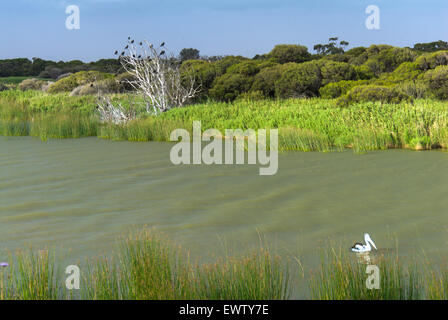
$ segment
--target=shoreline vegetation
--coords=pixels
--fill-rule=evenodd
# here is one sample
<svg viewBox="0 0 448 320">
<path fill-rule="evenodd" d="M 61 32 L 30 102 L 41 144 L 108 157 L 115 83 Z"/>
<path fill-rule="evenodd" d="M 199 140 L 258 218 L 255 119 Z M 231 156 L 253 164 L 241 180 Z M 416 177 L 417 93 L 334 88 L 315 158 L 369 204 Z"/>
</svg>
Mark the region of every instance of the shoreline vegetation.
<svg viewBox="0 0 448 320">
<path fill-rule="evenodd" d="M 187 252 L 171 243 L 153 230 L 143 229 L 122 241 L 117 253 L 110 258 L 100 257 L 87 260 L 85 265 L 80 265 L 81 269 L 80 290 L 69 291 L 65 287 L 66 275 L 59 270 L 55 257 L 49 250 L 19 252 L 15 255 L 10 254 L 9 267 L 0 269 L 0 299 L 52 300 L 57 299 L 118 300 L 122 299 L 139 300 L 167 299 L 218 300 L 264 300 L 291 299 L 291 279 L 301 273 L 299 266 L 291 268 L 278 256 L 272 254 L 269 249 L 260 246 L 259 250 L 241 257 L 228 257 L 219 259 L 215 262 L 201 265 L 192 263 Z M 429 263 L 424 264 L 423 268 L 413 260 L 406 265 L 395 256 L 378 256 L 373 263 L 380 269 L 380 290 L 369 290 L 366 286 L 366 264 L 356 259 L 354 254 L 341 250 L 332 249 L 324 251 L 320 268 L 311 271 L 308 281 L 301 281 L 301 285 L 308 286 L 311 299 L 345 300 L 350 299 L 373 300 L 393 300 L 448 299 L 448 273 L 446 269 L 436 271 L 429 269 Z"/>
<path fill-rule="evenodd" d="M 377 102 L 365 102 L 354 104 L 347 108 L 338 106 L 336 99 L 310 98 L 275 100 L 238 100 L 230 103 L 218 102 L 207 102 L 170 110 L 158 116 L 146 115 L 143 111 L 140 117 L 124 124 L 101 123 L 96 110 L 97 97 L 92 95 L 76 97 L 70 96 L 66 93 L 50 94 L 38 91 L 7 90 L 0 92 L 0 135 L 9 136 L 34 136 L 44 140 L 51 138 L 65 138 L 96 137 L 115 140 L 142 141 L 169 141 L 170 132 L 178 128 L 184 128 L 191 132 L 193 120 L 201 120 L 203 130 L 213 128 L 223 131 L 227 129 L 279 129 L 279 151 L 340 151 L 350 147 L 357 153 L 394 148 L 417 150 L 448 149 L 448 102 L 424 99 L 392 104 Z M 119 102 L 128 107 L 132 104 L 139 105 L 139 97 L 131 94 L 115 94 L 110 96 L 111 101 Z"/>
<path fill-rule="evenodd" d="M 197 49 L 185 49 L 177 56 L 169 56 L 164 41 L 159 45 L 128 38 L 123 50 L 115 50 L 116 59 L 104 59 L 86 64 L 81 61 L 56 62 L 39 59 L 18 59 L 0 60 L 0 124 L 0 136 L 35 136 L 45 140 L 51 138 L 74 138 L 95 136 L 104 139 L 138 141 L 169 141 L 170 134 L 174 129 L 183 128 L 191 132 L 193 121 L 201 121 L 202 131 L 213 128 L 222 132 L 226 129 L 279 129 L 279 151 L 339 151 L 350 148 L 357 153 L 394 148 L 417 150 L 448 149 L 448 42 L 438 41 L 402 48 L 383 44 L 348 49 L 349 43 L 336 37 L 329 38 L 328 43 L 314 45 L 315 54 L 309 52 L 307 47 L 297 44 L 278 44 L 270 52 L 249 58 L 240 56 L 201 57 Z"/>
</svg>

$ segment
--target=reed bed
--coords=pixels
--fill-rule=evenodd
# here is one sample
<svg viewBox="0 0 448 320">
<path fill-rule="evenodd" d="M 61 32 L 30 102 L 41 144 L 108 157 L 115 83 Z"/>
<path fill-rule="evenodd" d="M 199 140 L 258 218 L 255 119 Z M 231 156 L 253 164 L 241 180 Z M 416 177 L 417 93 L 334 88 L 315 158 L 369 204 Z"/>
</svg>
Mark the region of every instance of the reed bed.
<svg viewBox="0 0 448 320">
<path fill-rule="evenodd" d="M 112 299 L 163 300 L 192 299 L 196 300 L 213 299 L 248 300 L 271 299 L 285 299 L 289 297 L 288 274 L 278 257 L 272 257 L 270 253 L 264 249 L 242 258 L 233 258 L 221 259 L 212 264 L 195 265 L 190 262 L 188 255 L 179 248 L 172 245 L 166 240 L 148 230 L 144 230 L 129 238 L 123 243 L 119 255 L 116 259 L 120 262 L 118 266 L 111 261 L 104 258 L 97 261 L 95 267 L 91 269 L 86 280 L 91 289 L 85 297 L 87 299 Z"/>
<path fill-rule="evenodd" d="M 417 264 L 417 259 L 399 260 L 398 256 L 381 254 L 376 256 L 372 256 L 372 261 L 366 261 L 365 256 L 359 255 L 355 260 L 353 253 L 342 250 L 331 249 L 323 252 L 320 269 L 311 273 L 309 284 L 312 299 L 327 300 L 422 300 L 426 299 L 433 300 L 446 300 L 448 291 L 447 280 L 447 271 L 437 272 Z M 368 265 L 378 266 L 380 283 L 379 289 L 369 289 L 366 283 L 369 275 L 366 271 Z"/>
<path fill-rule="evenodd" d="M 47 250 L 42 250 L 34 253 L 31 249 L 26 251 L 19 251 L 11 260 L 10 264 L 14 266 L 13 268 L 0 269 L 0 300 L 8 299 L 21 300 L 52 300 L 61 298 L 64 296 L 62 284 L 58 280 L 60 275 L 55 266 L 55 256 Z"/>
<path fill-rule="evenodd" d="M 448 148 L 448 103 L 434 100 L 417 100 L 413 103 L 385 104 L 369 102 L 356 104 L 345 108 L 337 107 L 335 101 L 317 98 L 309 99 L 272 100 L 252 101 L 238 101 L 230 104 L 211 102 L 171 110 L 159 116 L 147 116 L 141 111 L 136 119 L 124 125 L 100 124 L 95 110 L 96 100 L 95 96 L 70 97 L 66 94 L 47 94 L 42 92 L 6 90 L 0 93 L 0 135 L 30 135 L 44 138 L 73 138 L 91 136 L 116 140 L 143 141 L 168 141 L 171 131 L 178 128 L 191 130 L 193 120 L 201 120 L 203 130 L 214 128 L 224 133 L 225 129 L 279 129 L 279 151 L 340 151 L 346 148 L 352 148 L 356 153 L 393 148 L 406 148 L 416 150 Z M 112 95 L 111 99 L 124 105 L 141 104 L 140 98 L 130 95 Z"/>
<path fill-rule="evenodd" d="M 10 256 L 10 267 L 0 269 L 0 299 L 39 300 L 70 299 L 101 300 L 127 300 L 220 299 L 245 300 L 287 299 L 289 295 L 289 282 L 288 273 L 279 257 L 273 256 L 265 249 L 240 258 L 229 257 L 212 264 L 195 264 L 191 263 L 186 252 L 171 244 L 161 236 L 149 230 L 143 230 L 123 241 L 117 254 L 110 258 L 102 257 L 87 260 L 84 266 L 80 266 L 82 275 L 80 291 L 75 293 L 65 288 L 65 274 L 61 274 L 56 268 L 55 260 L 47 251 L 36 254 L 31 252 L 19 253 L 14 257 Z"/>
<path fill-rule="evenodd" d="M 66 290 L 65 285 L 66 275 L 57 268 L 55 256 L 47 250 L 37 252 L 25 251 L 10 256 L 10 267 L 0 268 L 0 299 L 39 300 L 74 299 L 97 300 L 174 300 L 182 299 L 201 300 L 274 300 L 291 298 L 291 284 L 295 275 L 290 273 L 288 264 L 262 247 L 254 252 L 241 257 L 223 257 L 212 263 L 202 264 L 192 263 L 188 254 L 182 248 L 173 245 L 165 238 L 152 230 L 145 229 L 135 233 L 122 241 L 117 253 L 108 258 L 100 257 L 89 259 L 80 267 L 81 273 L 80 290 Z M 309 280 L 310 298 L 322 300 L 446 300 L 448 296 L 448 269 L 434 269 L 434 264 L 416 258 L 401 260 L 395 255 L 371 255 L 371 260 L 367 261 L 361 257 L 341 249 L 332 249 L 323 252 L 320 268 L 312 270 Z M 367 265 L 376 265 L 379 269 L 380 283 L 379 289 L 369 289 L 366 284 L 367 276 L 366 269 Z"/>
</svg>

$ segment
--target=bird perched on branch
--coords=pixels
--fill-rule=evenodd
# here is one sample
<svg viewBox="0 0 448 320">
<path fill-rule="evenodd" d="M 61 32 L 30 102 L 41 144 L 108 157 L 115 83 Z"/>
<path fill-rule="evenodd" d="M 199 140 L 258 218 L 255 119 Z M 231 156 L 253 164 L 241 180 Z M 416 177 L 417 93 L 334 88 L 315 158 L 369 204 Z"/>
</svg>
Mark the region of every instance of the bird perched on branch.
<svg viewBox="0 0 448 320">
<path fill-rule="evenodd" d="M 163 49 L 160 53 L 160 55 L 164 55 L 165 53 L 165 51 Z"/>
<path fill-rule="evenodd" d="M 160 46 L 161 47 L 163 47 L 165 44 L 165 42 L 162 42 Z"/>
<path fill-rule="evenodd" d="M 117 49 L 114 53 L 116 56 L 118 53 Z"/>
</svg>

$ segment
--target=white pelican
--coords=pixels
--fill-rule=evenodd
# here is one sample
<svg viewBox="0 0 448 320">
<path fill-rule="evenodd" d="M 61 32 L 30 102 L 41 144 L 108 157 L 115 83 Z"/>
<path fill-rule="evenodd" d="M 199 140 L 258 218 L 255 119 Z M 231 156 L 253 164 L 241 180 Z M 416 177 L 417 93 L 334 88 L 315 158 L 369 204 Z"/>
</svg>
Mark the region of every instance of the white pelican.
<svg viewBox="0 0 448 320">
<path fill-rule="evenodd" d="M 369 234 L 365 232 L 364 236 L 365 242 L 366 244 L 364 245 L 360 243 L 355 243 L 351 249 L 351 251 L 359 253 L 364 253 L 369 252 L 373 249 L 371 249 L 371 244 L 377 251 L 377 248 L 374 243 Z"/>
</svg>

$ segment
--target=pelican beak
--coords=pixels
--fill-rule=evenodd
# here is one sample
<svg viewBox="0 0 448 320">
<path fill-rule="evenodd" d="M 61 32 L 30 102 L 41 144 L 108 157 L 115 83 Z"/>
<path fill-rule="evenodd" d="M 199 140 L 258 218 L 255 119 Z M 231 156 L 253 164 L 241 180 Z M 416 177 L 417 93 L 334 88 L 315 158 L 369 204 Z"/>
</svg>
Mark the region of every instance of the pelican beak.
<svg viewBox="0 0 448 320">
<path fill-rule="evenodd" d="M 376 251 L 377 249 L 377 248 L 373 242 L 373 240 L 371 243 L 372 245 L 375 249 Z"/>
</svg>

